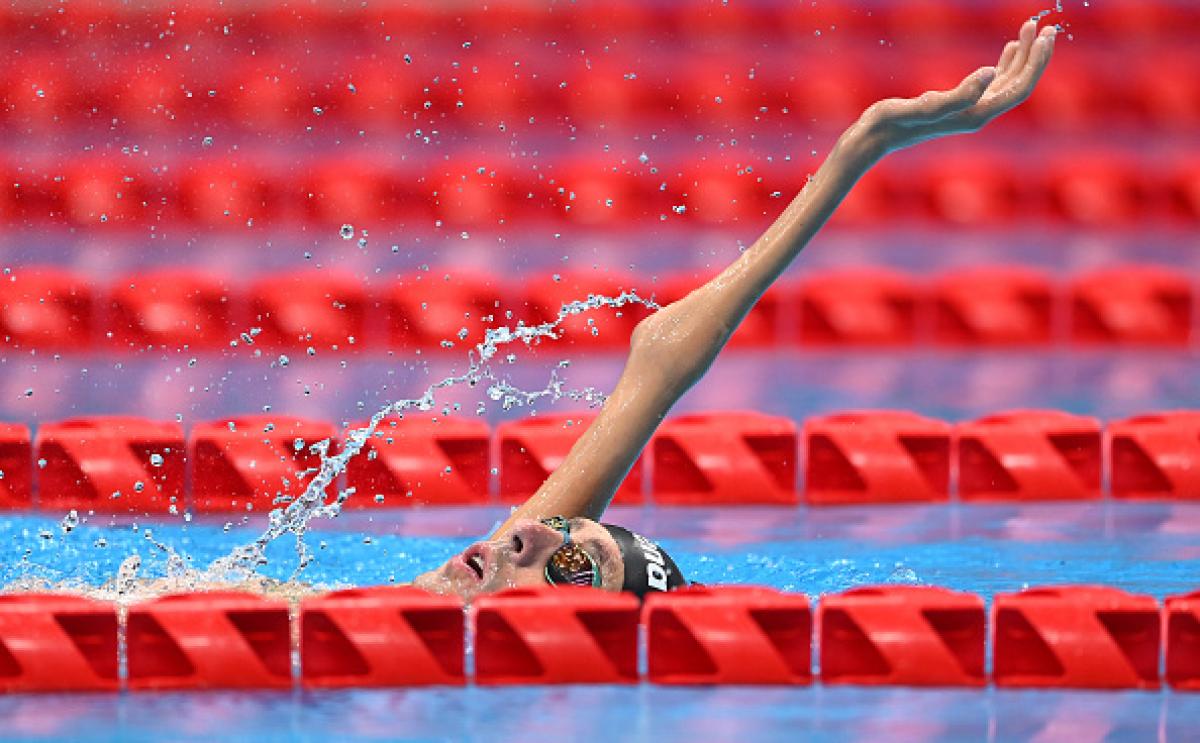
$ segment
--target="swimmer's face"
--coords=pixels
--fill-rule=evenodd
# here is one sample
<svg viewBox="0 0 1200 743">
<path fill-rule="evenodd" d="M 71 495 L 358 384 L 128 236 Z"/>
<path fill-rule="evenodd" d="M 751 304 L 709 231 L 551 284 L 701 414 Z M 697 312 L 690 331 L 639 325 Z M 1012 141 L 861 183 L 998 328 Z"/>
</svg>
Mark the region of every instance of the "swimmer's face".
<svg viewBox="0 0 1200 743">
<path fill-rule="evenodd" d="M 436 593 L 457 595 L 466 602 L 478 595 L 511 587 L 546 585 L 545 569 L 550 556 L 565 543 L 561 532 L 536 520 L 523 519 L 515 523 L 511 531 L 505 538 L 475 543 L 437 569 L 417 576 L 414 586 Z M 624 569 L 618 546 L 606 529 L 590 519 L 577 518 L 569 520 L 571 541 L 580 545 L 591 557 L 598 567 L 601 578 L 600 588 L 619 592 L 624 579 Z"/>
</svg>

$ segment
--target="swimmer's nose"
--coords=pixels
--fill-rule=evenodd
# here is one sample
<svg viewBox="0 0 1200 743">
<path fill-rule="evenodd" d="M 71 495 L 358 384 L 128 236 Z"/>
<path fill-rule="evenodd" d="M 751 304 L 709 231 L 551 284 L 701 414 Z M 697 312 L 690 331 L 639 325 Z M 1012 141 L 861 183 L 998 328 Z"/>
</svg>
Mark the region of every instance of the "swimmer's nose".
<svg viewBox="0 0 1200 743">
<path fill-rule="evenodd" d="M 554 551 L 563 544 L 563 538 L 560 532 L 535 520 L 523 520 L 515 524 L 509 538 L 512 560 L 517 566 L 544 565 Z"/>
</svg>

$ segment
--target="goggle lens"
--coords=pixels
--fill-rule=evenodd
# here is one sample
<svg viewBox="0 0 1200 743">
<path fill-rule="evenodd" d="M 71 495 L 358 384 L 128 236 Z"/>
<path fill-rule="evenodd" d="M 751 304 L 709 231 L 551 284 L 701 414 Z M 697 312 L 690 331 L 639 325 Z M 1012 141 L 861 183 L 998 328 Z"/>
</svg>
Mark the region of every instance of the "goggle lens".
<svg viewBox="0 0 1200 743">
<path fill-rule="evenodd" d="M 591 555 L 578 544 L 571 541 L 569 521 L 560 516 L 542 519 L 542 523 L 561 532 L 564 537 L 564 544 L 552 553 L 545 568 L 545 577 L 549 583 L 557 585 L 569 585 L 598 587 L 602 580 L 597 566 Z"/>
</svg>

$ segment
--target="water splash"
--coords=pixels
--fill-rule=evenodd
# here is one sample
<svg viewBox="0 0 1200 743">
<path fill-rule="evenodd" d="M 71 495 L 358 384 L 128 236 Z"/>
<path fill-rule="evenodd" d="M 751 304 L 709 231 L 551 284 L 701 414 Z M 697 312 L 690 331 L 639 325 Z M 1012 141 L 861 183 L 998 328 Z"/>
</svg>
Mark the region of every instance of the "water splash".
<svg viewBox="0 0 1200 743">
<path fill-rule="evenodd" d="M 547 399 L 551 401 L 567 397 L 599 405 L 606 399 L 603 393 L 590 387 L 579 390 L 567 389 L 556 368 L 542 390 L 523 390 L 494 375 L 489 363 L 503 346 L 520 341 L 528 348 L 544 340 L 555 340 L 561 337 L 560 325 L 570 317 L 605 307 L 618 309 L 635 303 L 656 311 L 661 307 L 652 299 L 644 299 L 634 291 L 626 291 L 615 297 L 591 294 L 584 300 L 573 300 L 562 305 L 555 319 L 536 325 L 501 326 L 487 329 L 484 338 L 468 355 L 468 368 L 461 374 L 449 376 L 428 386 L 420 397 L 394 401 L 377 410 L 366 426 L 349 430 L 344 436 L 339 453 L 331 455 L 329 438 L 311 445 L 310 451 L 320 456 L 320 466 L 301 474 L 312 475 L 303 493 L 289 504 L 269 512 L 267 529 L 251 543 L 239 547 L 202 570 L 190 569 L 168 548 L 168 576 L 173 584 L 241 584 L 263 580 L 255 570 L 267 563 L 266 548 L 273 541 L 287 534 L 295 536 L 299 561 L 292 580 L 312 561 L 312 555 L 303 539 L 310 523 L 315 518 L 334 518 L 354 492 L 353 488 L 341 490 L 332 502 L 327 502 L 327 489 L 365 445 L 381 423 L 391 416 L 401 416 L 408 410 L 434 411 L 439 391 L 462 385 L 474 387 L 487 382 L 486 395 L 507 410 Z M 508 354 L 504 360 L 511 361 L 514 355 Z M 559 368 L 565 368 L 567 362 L 560 362 Z M 172 564 L 177 569 L 172 577 Z"/>
</svg>

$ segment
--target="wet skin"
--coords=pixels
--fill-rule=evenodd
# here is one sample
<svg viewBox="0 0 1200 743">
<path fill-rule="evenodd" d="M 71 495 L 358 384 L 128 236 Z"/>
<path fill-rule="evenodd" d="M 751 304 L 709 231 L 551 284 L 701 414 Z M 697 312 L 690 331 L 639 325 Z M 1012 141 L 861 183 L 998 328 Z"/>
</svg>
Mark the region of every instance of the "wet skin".
<svg viewBox="0 0 1200 743">
<path fill-rule="evenodd" d="M 435 593 L 455 595 L 468 602 L 479 594 L 492 592 L 511 587 L 546 585 L 545 568 L 550 556 L 564 543 L 562 533 L 536 520 L 520 519 L 501 537 L 475 543 L 437 569 L 422 574 L 415 579 L 413 585 Z M 571 541 L 580 544 L 596 563 L 602 579 L 601 588 L 619 592 L 624 578 L 624 568 L 617 545 L 608 531 L 594 521 L 586 518 L 572 518 L 570 522 Z"/>
</svg>

